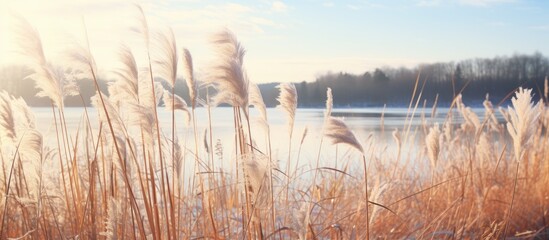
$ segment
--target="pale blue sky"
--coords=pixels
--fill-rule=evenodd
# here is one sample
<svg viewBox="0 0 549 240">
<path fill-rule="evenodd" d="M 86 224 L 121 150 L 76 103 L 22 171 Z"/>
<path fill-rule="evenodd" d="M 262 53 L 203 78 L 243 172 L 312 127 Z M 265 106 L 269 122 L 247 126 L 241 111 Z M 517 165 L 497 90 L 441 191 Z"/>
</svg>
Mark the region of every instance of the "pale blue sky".
<svg viewBox="0 0 549 240">
<path fill-rule="evenodd" d="M 251 79 L 256 82 L 291 81 L 313 81 L 315 77 L 328 71 L 359 73 L 381 66 L 403 66 L 412 67 L 418 64 L 440 61 L 455 61 L 470 58 L 508 55 L 538 51 L 549 56 L 549 1 L 505 0 L 395 0 L 391 1 L 365 0 L 326 1 L 319 0 L 289 1 L 203 1 L 193 0 L 177 1 L 165 0 L 159 1 L 145 0 L 139 2 L 150 20 L 153 30 L 171 26 L 176 34 L 179 46 L 189 48 L 193 54 L 199 74 L 206 71 L 212 56 L 208 42 L 209 35 L 225 26 L 234 31 L 247 49 L 246 64 Z M 89 29 L 92 49 L 102 70 L 108 71 L 118 44 L 124 42 L 136 47 L 135 36 L 125 30 L 135 24 L 135 8 L 127 0 L 56 0 L 45 2 L 26 0 L 15 3 L 2 0 L 2 9 L 9 9 L 26 17 L 39 29 L 52 60 L 66 45 L 67 39 L 78 39 L 81 34 L 81 16 L 85 18 Z M 9 44 L 9 18 L 7 10 L 2 10 L 3 26 L 0 30 L 1 64 L 10 63 L 13 58 L 7 57 L 14 46 Z"/>
</svg>

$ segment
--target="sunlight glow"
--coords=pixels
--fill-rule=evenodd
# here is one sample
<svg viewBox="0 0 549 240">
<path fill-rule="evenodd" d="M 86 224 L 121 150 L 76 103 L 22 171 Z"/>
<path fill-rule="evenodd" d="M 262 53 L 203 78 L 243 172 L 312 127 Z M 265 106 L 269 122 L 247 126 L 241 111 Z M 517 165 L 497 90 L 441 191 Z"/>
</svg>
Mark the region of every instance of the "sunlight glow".
<svg viewBox="0 0 549 240">
<path fill-rule="evenodd" d="M 530 3 L 516 0 L 450 1 L 373 1 L 361 4 L 350 2 L 331 2 L 237 1 L 231 2 L 209 1 L 161 1 L 143 0 L 138 2 L 143 8 L 154 32 L 172 26 L 179 47 L 187 47 L 194 53 L 198 75 L 211 61 L 211 49 L 208 43 L 210 34 L 227 26 L 238 35 L 247 48 L 246 58 L 250 76 L 255 82 L 296 81 L 313 81 L 316 75 L 329 71 L 338 72 L 342 71 L 358 74 L 383 66 L 412 67 L 420 63 L 439 61 L 455 61 L 468 58 L 538 52 L 548 54 L 549 48 L 541 39 L 548 39 L 549 32 L 542 18 L 546 3 Z M 12 32 L 12 14 L 18 14 L 26 18 L 40 33 L 48 59 L 52 61 L 62 61 L 64 52 L 70 49 L 72 45 L 84 43 L 84 21 L 87 27 L 91 48 L 100 68 L 106 70 L 112 65 L 119 45 L 125 43 L 135 47 L 141 44 L 130 30 L 135 24 L 136 13 L 133 0 L 75 0 L 38 1 L 34 0 L 12 1 L 2 0 L 0 7 L 0 66 L 18 63 Z M 516 17 L 517 13 L 530 18 Z"/>
</svg>

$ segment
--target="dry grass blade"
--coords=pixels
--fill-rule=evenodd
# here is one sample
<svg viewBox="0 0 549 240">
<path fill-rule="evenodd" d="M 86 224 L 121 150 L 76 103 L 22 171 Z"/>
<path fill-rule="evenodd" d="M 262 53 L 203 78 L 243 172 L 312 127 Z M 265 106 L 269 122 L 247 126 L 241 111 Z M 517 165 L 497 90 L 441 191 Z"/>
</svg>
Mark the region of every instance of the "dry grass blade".
<svg viewBox="0 0 549 240">
<path fill-rule="evenodd" d="M 345 171 L 330 167 L 320 167 L 318 168 L 312 169 L 309 171 L 320 170 L 327 170 L 337 172 L 352 178 L 356 179 L 357 178 L 353 176 L 346 172 Z"/>
<path fill-rule="evenodd" d="M 547 77 L 545 77 L 545 80 L 543 84 L 543 95 L 545 96 L 545 100 L 546 102 L 549 101 L 549 78 Z"/>
</svg>

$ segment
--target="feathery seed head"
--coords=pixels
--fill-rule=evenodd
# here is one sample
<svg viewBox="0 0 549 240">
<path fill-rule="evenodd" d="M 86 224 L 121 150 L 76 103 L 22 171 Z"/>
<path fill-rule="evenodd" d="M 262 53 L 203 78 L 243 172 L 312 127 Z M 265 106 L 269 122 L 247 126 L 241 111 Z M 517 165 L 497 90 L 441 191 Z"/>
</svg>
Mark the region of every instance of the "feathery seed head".
<svg viewBox="0 0 549 240">
<path fill-rule="evenodd" d="M 169 84 L 171 88 L 175 87 L 175 83 L 177 76 L 177 68 L 178 60 L 176 43 L 173 31 L 170 27 L 166 33 L 157 33 L 156 37 L 159 43 L 154 46 L 159 46 L 153 53 L 155 60 L 156 66 L 159 68 L 155 72 Z"/>
<path fill-rule="evenodd" d="M 344 122 L 340 119 L 329 116 L 325 122 L 324 127 L 324 136 L 328 137 L 331 140 L 332 144 L 337 144 L 341 143 L 346 144 L 354 148 L 360 152 L 360 153 L 364 154 L 363 148 L 356 138 L 354 134 Z"/>
<path fill-rule="evenodd" d="M 215 34 L 212 38 L 212 42 L 216 50 L 219 57 L 217 61 L 213 66 L 208 77 L 206 79 L 206 84 L 211 85 L 217 90 L 217 94 L 212 100 L 214 105 L 217 105 L 221 103 L 226 103 L 236 107 L 241 107 L 244 111 L 247 118 L 248 111 L 248 94 L 249 82 L 243 63 L 243 58 L 245 53 L 244 49 L 237 40 L 233 33 L 226 29 L 218 34 Z"/>
<path fill-rule="evenodd" d="M 20 47 L 17 51 L 21 56 L 26 58 L 26 60 L 32 62 L 32 65 L 42 66 L 47 64 L 46 60 L 41 39 L 39 34 L 37 30 L 23 17 L 19 15 L 13 15 L 14 19 L 14 31 L 16 38 L 16 40 Z"/>
<path fill-rule="evenodd" d="M 108 133 L 115 135 L 116 143 L 121 151 L 124 153 L 123 156 L 125 155 L 125 129 L 123 121 L 120 118 L 120 114 L 114 106 L 110 99 L 101 92 L 96 92 L 96 94 L 90 98 L 92 106 L 98 109 L 97 111 L 99 118 L 99 120 L 106 124 L 106 123 L 110 122 L 112 125 L 114 133 Z M 111 137 L 106 139 L 110 142 Z M 101 96 L 103 99 L 103 103 L 101 100 Z M 110 132 L 110 128 L 106 129 Z M 107 113 L 109 117 L 107 119 Z M 150 130 L 150 124 L 148 128 Z"/>
<path fill-rule="evenodd" d="M 248 189 L 254 203 L 262 205 L 267 202 L 266 196 L 269 191 L 268 177 L 269 171 L 269 160 L 268 156 L 256 154 L 247 154 L 243 156 L 245 175 L 246 180 L 248 185 Z"/>
<path fill-rule="evenodd" d="M 331 88 L 327 88 L 327 94 L 326 107 L 325 118 L 326 118 L 332 115 L 331 114 L 333 106 L 333 99 L 332 92 Z"/>
<path fill-rule="evenodd" d="M 187 103 L 179 96 L 177 95 L 173 95 L 165 89 L 164 92 L 162 96 L 163 98 L 164 105 L 168 111 L 180 110 L 184 112 L 186 115 L 186 125 L 189 125 L 191 116 L 189 111 L 187 107 Z"/>
<path fill-rule="evenodd" d="M 488 121 L 488 126 L 493 129 L 496 129 L 498 125 L 499 124 L 495 114 L 494 115 L 494 110 L 493 105 L 489 100 L 489 96 L 487 93 L 486 98 L 483 102 L 483 105 L 485 109 L 485 121 Z"/>
<path fill-rule="evenodd" d="M 102 235 L 111 240 L 118 239 L 118 238 L 117 234 L 119 221 L 121 217 L 121 212 L 122 212 L 120 200 L 118 200 L 113 197 L 112 197 L 108 200 L 107 209 L 107 215 L 105 219 L 105 231 L 100 233 L 100 235 Z"/>
<path fill-rule="evenodd" d="M 303 143 L 307 135 L 308 131 L 308 127 L 306 126 L 303 131 L 301 139 L 300 144 L 304 144 Z"/>
<path fill-rule="evenodd" d="M 539 103 L 535 105 L 531 102 L 532 100 L 531 95 L 532 89 L 527 89 L 519 88 L 514 98 L 512 98 L 512 108 L 508 106 L 508 111 L 509 119 L 507 125 L 507 129 L 513 140 L 516 160 L 519 161 L 525 149 L 527 149 L 531 141 L 530 135 L 531 137 L 536 130 L 536 126 L 540 113 L 538 110 Z"/>
<path fill-rule="evenodd" d="M 0 94 L 0 142 L 7 144 L 11 144 L 16 141 L 16 137 L 15 124 L 12 106 L 11 102 L 11 98 L 5 91 L 1 91 Z"/>
<path fill-rule="evenodd" d="M 122 65 L 122 66 L 113 72 L 115 76 L 116 80 L 115 82 L 110 84 L 109 88 L 109 92 L 111 99 L 119 99 L 123 101 L 125 100 L 133 102 L 139 102 L 139 78 L 137 65 L 133 54 L 129 47 L 122 45 L 119 51 L 119 55 Z M 113 88 L 111 91 L 111 87 Z"/>
<path fill-rule="evenodd" d="M 137 4 L 135 4 L 135 5 L 138 10 L 138 18 L 140 25 L 139 27 L 135 27 L 131 29 L 138 34 L 142 34 L 146 45 L 147 49 L 149 49 L 150 43 L 150 39 L 149 28 L 147 20 L 143 10 L 141 6 Z"/>
<path fill-rule="evenodd" d="M 35 129 L 36 125 L 35 121 L 35 117 L 31 110 L 25 101 L 22 97 L 18 97 L 20 98 L 12 99 L 12 105 L 15 111 L 17 121 L 16 122 L 16 127 L 22 129 Z"/>
<path fill-rule="evenodd" d="M 431 166 L 433 169 L 436 168 L 440 151 L 441 141 L 442 141 L 440 128 L 439 127 L 438 123 L 434 125 L 436 126 L 431 127 L 428 134 L 426 138 L 426 142 L 428 156 L 431 163 Z"/>
<path fill-rule="evenodd" d="M 220 54 L 227 57 L 232 58 L 236 60 L 242 64 L 245 53 L 246 52 L 244 48 L 241 44 L 237 39 L 233 32 L 228 29 L 225 29 L 212 36 L 211 41 L 218 52 Z"/>
<path fill-rule="evenodd" d="M 331 114 L 333 102 L 332 92 L 330 88 L 327 88 L 327 94 L 326 109 L 324 125 L 323 134 L 331 140 L 332 144 L 337 144 L 341 143 L 346 144 L 356 149 L 362 154 L 364 154 L 364 152 L 361 144 L 359 143 L 354 134 L 349 128 L 342 120 L 337 118 L 331 117 Z"/>
<path fill-rule="evenodd" d="M 189 94 L 191 102 L 191 107 L 194 108 L 196 107 L 197 90 L 197 86 L 194 77 L 193 63 L 192 56 L 189 50 L 185 48 L 184 47 L 182 56 L 184 73 L 184 77 L 186 81 L 187 86 L 189 90 Z"/>
<path fill-rule="evenodd" d="M 254 106 L 259 111 L 260 115 L 259 121 L 263 124 L 262 125 L 267 127 L 268 129 L 268 124 L 266 106 L 263 100 L 263 98 L 260 90 L 257 84 L 250 82 L 249 89 L 249 102 L 250 106 Z"/>
<path fill-rule="evenodd" d="M 286 114 L 288 121 L 288 123 L 290 134 L 293 130 L 294 123 L 295 119 L 295 115 L 297 106 L 298 95 L 297 97 L 297 91 L 294 84 L 290 83 L 282 83 L 277 86 L 280 91 L 279 97 L 276 99 L 280 102 L 279 106 Z"/>
</svg>

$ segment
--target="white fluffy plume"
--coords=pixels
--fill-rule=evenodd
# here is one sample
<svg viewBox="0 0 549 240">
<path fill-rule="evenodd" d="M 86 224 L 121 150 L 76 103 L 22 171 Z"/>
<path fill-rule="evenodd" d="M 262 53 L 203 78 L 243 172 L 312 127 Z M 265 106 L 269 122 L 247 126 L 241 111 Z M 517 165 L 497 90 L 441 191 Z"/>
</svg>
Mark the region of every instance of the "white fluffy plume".
<svg viewBox="0 0 549 240">
<path fill-rule="evenodd" d="M 254 106 L 259 112 L 260 113 L 259 122 L 260 120 L 262 126 L 268 128 L 268 124 L 266 106 L 263 100 L 263 98 L 259 88 L 255 83 L 250 82 L 249 91 L 249 98 L 250 106 Z"/>
<path fill-rule="evenodd" d="M 183 66 L 183 72 L 186 83 L 189 90 L 189 94 L 191 103 L 191 107 L 194 108 L 196 107 L 197 89 L 196 81 L 195 80 L 194 76 L 193 63 L 192 56 L 189 50 L 185 48 L 184 47 L 182 56 Z"/>
<path fill-rule="evenodd" d="M 218 55 L 218 60 L 211 69 L 209 75 L 206 79 L 206 83 L 214 86 L 217 91 L 217 95 L 212 98 L 214 106 L 221 103 L 226 103 L 236 107 L 241 107 L 247 116 L 248 100 L 248 88 L 249 82 L 244 68 L 243 61 L 245 51 L 232 32 L 226 29 L 212 36 L 212 42 Z"/>
<path fill-rule="evenodd" d="M 111 100 L 115 102 L 126 101 L 134 102 L 139 102 L 139 78 L 137 65 L 133 54 L 127 46 L 123 45 L 120 49 L 119 55 L 122 65 L 122 66 L 115 70 L 113 73 L 115 77 L 116 81 L 111 83 L 109 86 L 109 92 Z"/>
<path fill-rule="evenodd" d="M 331 116 L 331 114 L 333 106 L 333 99 L 332 92 L 331 88 L 327 88 L 327 96 L 326 105 L 325 118 L 329 116 Z"/>
<path fill-rule="evenodd" d="M 251 196 L 251 199 L 257 208 L 263 208 L 268 202 L 268 193 L 272 191 L 270 191 L 270 184 L 268 184 L 269 174 L 269 160 L 268 156 L 256 154 L 247 154 L 243 156 L 244 169 L 245 171 L 245 176 L 247 183 L 248 191 Z"/>
<path fill-rule="evenodd" d="M 431 164 L 432 169 L 436 168 L 440 151 L 441 142 L 442 140 L 440 128 L 438 124 L 435 124 L 435 126 L 431 127 L 425 141 L 427 149 L 428 156 Z"/>
<path fill-rule="evenodd" d="M 173 31 L 170 27 L 165 33 L 158 33 L 156 37 L 159 43 L 154 46 L 158 46 L 153 53 L 155 65 L 158 69 L 155 69 L 155 73 L 165 80 L 172 88 L 175 86 L 175 82 L 177 77 L 177 68 L 178 60 L 176 43 Z"/>
<path fill-rule="evenodd" d="M 158 103 L 159 104 L 165 89 L 160 82 L 154 80 L 154 95 L 153 92 L 153 87 L 150 81 L 148 69 L 144 69 L 144 71 L 138 76 L 140 77 L 139 82 L 139 95 L 140 103 L 152 109 L 152 107 L 157 107 Z M 153 106 L 154 103 L 156 106 Z"/>
<path fill-rule="evenodd" d="M 323 132 L 326 137 L 331 140 L 332 144 L 337 144 L 341 143 L 346 144 L 354 148 L 360 152 L 360 153 L 364 154 L 362 146 L 356 138 L 354 134 L 345 123 L 341 119 L 335 118 L 328 114 L 331 113 L 332 99 L 331 89 L 328 87 L 327 94 L 327 106 L 324 127 Z"/>
<path fill-rule="evenodd" d="M 187 103 L 179 96 L 177 95 L 173 95 L 166 90 L 164 90 L 163 99 L 164 105 L 168 111 L 176 110 L 180 110 L 184 112 L 186 115 L 186 125 L 188 125 L 190 121 L 191 116 L 189 111 L 187 107 Z"/>
<path fill-rule="evenodd" d="M 331 140 L 332 144 L 337 144 L 341 143 L 346 144 L 354 148 L 360 152 L 360 153 L 364 153 L 363 149 L 361 145 L 356 138 L 354 134 L 344 122 L 340 119 L 332 117 L 329 117 L 326 122 L 324 128 L 324 136 L 328 137 Z"/>
<path fill-rule="evenodd" d="M 294 124 L 298 98 L 297 91 L 293 83 L 282 83 L 277 86 L 280 90 L 279 97 L 276 99 L 280 102 L 279 106 L 286 114 L 288 120 L 288 124 L 290 133 L 294 130 L 293 129 Z"/>
<path fill-rule="evenodd" d="M 512 100 L 512 108 L 508 107 L 509 119 L 507 125 L 507 129 L 513 140 L 515 155 L 517 161 L 521 159 L 523 152 L 529 145 L 531 141 L 531 137 L 536 130 L 536 124 L 540 115 L 538 108 L 538 104 L 534 105 L 532 102 L 531 93 L 532 89 L 527 89 L 519 88 L 515 96 Z"/>
<path fill-rule="evenodd" d="M 48 63 L 44 53 L 41 39 L 38 32 L 23 18 L 19 16 L 16 16 L 17 20 L 15 24 L 17 41 L 20 47 L 19 52 L 30 64 L 28 65 L 33 72 L 33 73 L 26 77 L 34 80 L 36 87 L 40 90 L 37 94 L 37 96 L 50 98 L 55 105 L 60 108 L 63 108 L 63 98 L 66 96 L 76 95 L 78 92 L 74 83 L 74 79 L 66 77 L 63 69 L 54 66 Z"/>
<path fill-rule="evenodd" d="M 124 124 L 120 117 L 119 113 L 108 98 L 103 94 L 99 92 L 95 92 L 97 93 L 90 99 L 92 104 L 97 110 L 98 115 L 101 122 L 106 125 L 110 123 L 114 132 L 108 134 L 113 134 L 116 141 L 117 146 L 118 144 L 118 149 L 122 151 L 123 158 L 125 155 L 125 147 L 126 143 L 125 130 Z M 103 102 L 101 100 L 99 94 L 102 94 Z M 106 128 L 109 132 L 110 132 L 110 128 Z M 110 137 L 106 138 L 110 141 Z M 109 117 L 107 119 L 107 113 Z M 124 159 L 118 159 L 121 161 Z"/>
<path fill-rule="evenodd" d="M 11 144 L 15 142 L 16 138 L 15 126 L 15 122 L 11 103 L 11 99 L 9 95 L 3 90 L 0 94 L 0 143 L 7 144 Z"/>
<path fill-rule="evenodd" d="M 107 204 L 107 215 L 105 219 L 105 230 L 104 232 L 100 232 L 100 235 L 107 237 L 105 238 L 111 240 L 118 239 L 118 225 L 120 220 L 120 216 L 122 212 L 120 201 L 120 200 L 113 198 L 115 197 L 110 197 Z"/>
</svg>

